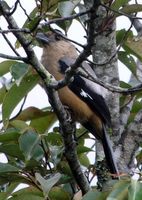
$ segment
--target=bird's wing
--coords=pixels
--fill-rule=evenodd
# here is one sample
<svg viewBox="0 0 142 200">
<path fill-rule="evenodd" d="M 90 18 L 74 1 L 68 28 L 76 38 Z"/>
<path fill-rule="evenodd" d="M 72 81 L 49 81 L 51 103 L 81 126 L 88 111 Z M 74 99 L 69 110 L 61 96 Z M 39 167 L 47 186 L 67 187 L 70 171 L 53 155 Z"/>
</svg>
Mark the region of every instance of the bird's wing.
<svg viewBox="0 0 142 200">
<path fill-rule="evenodd" d="M 86 102 L 87 105 L 101 118 L 104 123 L 110 125 L 110 113 L 104 99 L 100 94 L 96 93 L 95 89 L 93 90 L 92 86 L 90 89 L 90 85 L 87 84 L 87 78 L 86 80 L 80 76 L 75 74 L 74 79 L 68 86 L 75 94 L 85 102 Z"/>
<path fill-rule="evenodd" d="M 103 122 L 109 126 L 110 126 L 111 120 L 110 113 L 103 97 L 100 93 L 99 87 L 98 84 L 94 83 L 91 81 L 83 77 L 78 74 L 76 74 L 73 80 L 68 86 L 70 89 L 71 90 L 91 108 L 102 120 Z M 65 57 L 59 60 L 60 69 L 60 72 L 64 74 L 68 67 L 72 65 L 73 64 L 75 60 L 74 59 L 66 58 Z M 86 63 L 86 70 L 89 70 L 89 73 L 96 77 L 95 73 L 90 66 Z M 80 68 L 78 68 L 78 70 L 83 70 Z"/>
</svg>

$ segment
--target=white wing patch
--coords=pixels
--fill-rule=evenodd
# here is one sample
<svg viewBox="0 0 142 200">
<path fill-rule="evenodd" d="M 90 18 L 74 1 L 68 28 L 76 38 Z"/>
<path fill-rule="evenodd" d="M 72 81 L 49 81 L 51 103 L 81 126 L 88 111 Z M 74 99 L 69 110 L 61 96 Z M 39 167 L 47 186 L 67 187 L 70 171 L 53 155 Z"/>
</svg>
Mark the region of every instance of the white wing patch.
<svg viewBox="0 0 142 200">
<path fill-rule="evenodd" d="M 88 98 L 86 97 L 88 97 L 92 99 L 93 100 L 91 96 L 82 89 L 81 90 L 81 94 L 80 92 L 81 96 Z"/>
</svg>

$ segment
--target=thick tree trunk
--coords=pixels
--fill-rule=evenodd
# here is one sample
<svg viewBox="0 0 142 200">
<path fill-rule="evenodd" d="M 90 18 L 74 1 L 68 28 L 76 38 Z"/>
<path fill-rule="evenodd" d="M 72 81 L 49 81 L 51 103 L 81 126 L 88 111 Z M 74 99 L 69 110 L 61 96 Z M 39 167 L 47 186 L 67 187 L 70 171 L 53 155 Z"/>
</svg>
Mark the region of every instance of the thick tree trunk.
<svg viewBox="0 0 142 200">
<path fill-rule="evenodd" d="M 128 126 L 127 125 L 128 120 L 133 103 L 132 101 L 122 108 L 120 108 L 120 94 L 116 93 L 112 93 L 106 90 L 105 98 L 110 110 L 112 119 L 112 133 L 111 138 L 114 151 L 114 156 L 116 160 L 120 173 L 125 173 L 127 174 L 131 172 L 134 166 L 134 161 L 135 153 L 139 145 L 138 142 L 141 138 L 141 134 L 138 134 L 138 129 L 141 129 L 137 123 L 141 120 L 141 112 L 137 114 L 135 121 Z M 119 87 L 119 77 L 118 70 L 116 40 L 116 35 L 115 30 L 116 32 L 115 20 L 113 20 L 113 16 L 111 12 L 108 12 L 104 7 L 100 6 L 99 7 L 96 14 L 97 18 L 93 21 L 95 28 L 94 37 L 94 45 L 92 49 L 92 53 L 94 64 L 94 70 L 98 78 L 111 84 Z M 103 151 L 101 146 L 98 142 L 96 146 L 97 157 L 102 157 L 102 153 Z M 84 0 L 84 3 L 87 9 L 91 7 L 93 0 Z"/>
</svg>

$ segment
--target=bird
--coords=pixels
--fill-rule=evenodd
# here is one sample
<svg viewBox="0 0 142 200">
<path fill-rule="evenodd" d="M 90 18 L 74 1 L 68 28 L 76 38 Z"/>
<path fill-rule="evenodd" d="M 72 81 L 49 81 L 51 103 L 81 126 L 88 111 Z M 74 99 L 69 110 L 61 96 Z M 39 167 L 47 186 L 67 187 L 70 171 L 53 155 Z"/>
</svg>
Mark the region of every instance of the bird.
<svg viewBox="0 0 142 200">
<path fill-rule="evenodd" d="M 73 119 L 78 122 L 83 126 L 91 133 L 95 136 L 96 139 L 100 140 L 103 146 L 105 156 L 108 167 L 110 172 L 113 176 L 119 173 L 118 171 L 116 163 L 114 159 L 111 142 L 109 136 L 107 132 L 107 127 L 111 127 L 111 117 L 110 112 L 104 98 L 101 93 L 102 93 L 102 87 L 95 83 L 80 75 L 80 73 L 75 73 L 72 81 L 67 85 L 59 89 L 58 92 L 59 97 L 63 105 L 68 107 L 71 111 Z M 45 33 L 43 32 L 38 32 L 36 35 L 36 39 L 40 44 L 43 49 L 41 58 L 41 62 L 48 72 L 58 81 L 64 79 L 67 70 L 73 64 L 74 64 L 78 56 L 78 53 L 76 49 L 75 45 L 65 38 L 63 34 L 59 31 L 49 31 Z M 92 76 L 97 77 L 94 71 L 89 64 L 85 61 L 83 61 L 81 66 L 76 70 L 81 71 L 83 66 Z"/>
</svg>

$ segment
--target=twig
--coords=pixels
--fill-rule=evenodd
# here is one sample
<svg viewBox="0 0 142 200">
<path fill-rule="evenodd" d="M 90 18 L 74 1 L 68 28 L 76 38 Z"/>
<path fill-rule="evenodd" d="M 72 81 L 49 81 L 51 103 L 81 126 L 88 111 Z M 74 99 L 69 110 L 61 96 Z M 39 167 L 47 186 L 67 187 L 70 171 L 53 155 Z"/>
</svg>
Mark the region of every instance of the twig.
<svg viewBox="0 0 142 200">
<path fill-rule="evenodd" d="M 112 92 L 120 93 L 124 95 L 128 95 L 136 93 L 142 90 L 142 84 L 140 84 L 134 87 L 127 89 L 122 88 L 115 86 L 113 86 L 110 84 L 102 81 L 97 78 L 96 78 L 93 76 L 88 71 L 87 72 L 85 68 L 82 69 L 86 72 L 85 73 L 81 72 L 78 72 L 80 75 L 98 84 Z"/>
<path fill-rule="evenodd" d="M 51 31 L 59 35 L 66 40 L 67 40 L 83 48 L 85 48 L 85 46 L 80 43 L 78 43 L 78 42 L 71 39 L 70 39 L 55 29 L 54 29 L 51 27 L 50 26 Z"/>
<path fill-rule="evenodd" d="M 45 164 L 44 164 L 47 169 L 47 165 L 48 166 L 51 173 L 53 173 L 52 168 L 49 161 L 48 162 L 49 159 L 47 151 L 47 149 L 45 149 L 45 145 L 43 140 L 41 138 L 41 146 L 44 152 L 45 160 Z"/>
<path fill-rule="evenodd" d="M 15 54 L 18 56 L 21 56 L 19 54 L 12 45 L 11 43 L 4 33 L 2 33 L 2 35 L 6 41 L 7 43 Z M 1 27 L 0 30 L 1 32 Z"/>
<path fill-rule="evenodd" d="M 74 14 L 68 17 L 57 18 L 52 20 L 50 20 L 47 22 L 43 24 L 43 26 L 44 28 L 44 24 L 46 26 L 48 26 L 55 23 L 65 21 L 74 19 L 86 14 L 90 13 L 92 11 L 90 9 L 76 14 Z"/>
<path fill-rule="evenodd" d="M 26 10 L 22 5 L 20 1 L 21 0 L 17 0 L 19 4 L 25 15 L 25 17 L 26 15 L 29 21 L 32 21 L 28 14 L 27 14 Z"/>
<path fill-rule="evenodd" d="M 133 25 L 136 30 L 138 34 L 138 36 L 141 36 L 142 34 L 142 23 L 137 19 L 132 20 L 134 19 L 130 19 L 130 20 L 133 24 Z"/>
<path fill-rule="evenodd" d="M 1 53 L 0 52 L 0 57 L 6 59 L 14 60 L 18 60 L 23 61 L 27 63 L 27 57 L 15 56 L 8 55 Z"/>
<path fill-rule="evenodd" d="M 0 30 L 0 33 L 6 33 L 4 34 L 8 33 L 10 33 L 13 32 L 11 33 L 17 32 L 30 33 L 32 32 L 27 28 L 20 28 L 18 29 L 12 29 L 4 30 Z"/>
<path fill-rule="evenodd" d="M 15 10 L 16 11 L 18 5 L 18 1 L 20 0 L 17 0 L 14 5 L 13 9 L 10 13 L 10 15 L 14 14 Z"/>
<path fill-rule="evenodd" d="M 119 15 L 122 15 L 128 17 L 130 19 L 138 19 L 142 20 L 142 17 L 138 17 L 131 15 L 130 15 L 119 10 L 119 11 L 107 6 L 108 5 L 102 4 L 100 4 L 108 10 L 110 10 Z"/>
<path fill-rule="evenodd" d="M 8 121 L 11 121 L 18 117 L 19 115 L 22 111 L 26 101 L 27 97 L 27 94 L 24 98 L 24 99 L 19 110 L 17 114 Z"/>
</svg>

